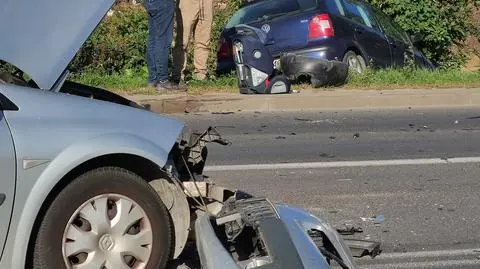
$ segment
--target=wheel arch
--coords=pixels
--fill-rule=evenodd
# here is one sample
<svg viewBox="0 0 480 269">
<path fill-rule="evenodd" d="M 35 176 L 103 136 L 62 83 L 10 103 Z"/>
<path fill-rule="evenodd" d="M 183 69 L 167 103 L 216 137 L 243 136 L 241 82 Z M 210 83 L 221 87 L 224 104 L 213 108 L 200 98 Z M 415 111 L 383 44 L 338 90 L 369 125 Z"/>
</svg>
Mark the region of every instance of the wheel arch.
<svg viewBox="0 0 480 269">
<path fill-rule="evenodd" d="M 124 169 L 136 174 L 148 182 L 161 178 L 167 178 L 166 173 L 156 164 L 147 158 L 132 154 L 118 153 L 98 156 L 84 162 L 77 166 L 60 179 L 46 197 L 38 212 L 32 227 L 29 238 L 26 256 L 26 262 L 27 268 L 31 268 L 29 263 L 33 261 L 33 247 L 40 224 L 47 210 L 53 201 L 65 187 L 79 176 L 95 169 L 105 167 L 116 167 Z"/>
<path fill-rule="evenodd" d="M 151 142 L 129 135 L 112 135 L 75 144 L 67 148 L 49 163 L 35 183 L 28 196 L 25 206 L 18 214 L 20 215 L 17 228 L 13 236 L 14 244 L 11 263 L 15 268 L 24 268 L 31 260 L 31 246 L 35 238 L 35 229 L 38 229 L 38 224 L 53 199 L 64 187 L 78 176 L 87 171 L 104 166 L 116 166 L 130 171 L 137 174 L 148 181 L 160 178 L 167 178 L 163 168 L 167 161 L 170 149 L 164 149 Z M 65 160 L 70 160 L 66 165 Z"/>
<path fill-rule="evenodd" d="M 346 52 L 352 51 L 356 53 L 358 55 L 362 56 L 365 62 L 368 66 L 369 61 L 368 56 L 365 50 L 362 49 L 360 45 L 356 42 L 349 44 L 343 54 L 343 57 L 348 53 Z M 341 59 L 343 60 L 343 58 Z"/>
</svg>

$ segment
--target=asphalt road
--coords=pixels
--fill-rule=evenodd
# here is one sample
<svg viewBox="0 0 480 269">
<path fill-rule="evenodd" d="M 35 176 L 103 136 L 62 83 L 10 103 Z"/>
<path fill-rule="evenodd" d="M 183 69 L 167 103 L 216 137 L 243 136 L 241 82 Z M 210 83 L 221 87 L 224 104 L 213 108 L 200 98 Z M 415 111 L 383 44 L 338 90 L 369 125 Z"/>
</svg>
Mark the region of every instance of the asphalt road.
<svg viewBox="0 0 480 269">
<path fill-rule="evenodd" d="M 201 114 L 177 116 L 184 119 L 194 128 L 205 128 L 210 125 L 214 126 L 233 144 L 226 147 L 215 145 L 209 147 L 208 175 L 219 184 L 245 190 L 259 196 L 267 196 L 276 202 L 290 203 L 307 209 L 315 214 L 327 218 L 335 227 L 352 226 L 362 227 L 365 232 L 356 236 L 381 241 L 384 252 L 374 260 L 364 258 L 358 262 L 365 268 L 480 268 L 480 179 L 480 142 L 480 108 L 455 109 L 376 111 L 335 111 L 292 113 L 238 113 L 226 115 Z M 372 219 L 375 215 L 385 219 L 376 225 Z M 450 159 L 472 157 L 456 163 Z"/>
<path fill-rule="evenodd" d="M 296 162 L 385 159 L 468 156 L 480 155 L 480 143 L 471 143 L 480 137 L 480 109 L 440 110 L 420 111 L 407 109 L 402 111 L 396 110 L 320 112 L 296 113 L 239 113 L 227 115 L 202 114 L 182 116 L 194 130 L 204 128 L 209 125 L 216 126 L 222 135 L 231 141 L 232 145 L 228 147 L 211 145 L 209 165 Z M 358 138 L 354 139 L 355 134 Z"/>
</svg>

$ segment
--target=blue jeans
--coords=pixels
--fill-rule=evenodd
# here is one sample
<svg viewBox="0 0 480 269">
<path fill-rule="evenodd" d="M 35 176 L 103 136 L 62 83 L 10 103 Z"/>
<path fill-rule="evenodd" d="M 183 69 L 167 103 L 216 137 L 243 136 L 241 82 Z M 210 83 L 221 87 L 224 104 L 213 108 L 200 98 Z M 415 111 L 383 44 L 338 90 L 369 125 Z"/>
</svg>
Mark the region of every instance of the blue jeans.
<svg viewBox="0 0 480 269">
<path fill-rule="evenodd" d="M 172 41 L 173 35 L 174 2 L 173 0 L 172 0 L 144 0 L 144 4 L 148 14 L 148 25 L 149 29 L 148 33 L 147 56 L 147 62 L 149 74 L 148 81 L 151 83 L 166 82 L 169 78 L 168 62 L 169 50 Z"/>
</svg>

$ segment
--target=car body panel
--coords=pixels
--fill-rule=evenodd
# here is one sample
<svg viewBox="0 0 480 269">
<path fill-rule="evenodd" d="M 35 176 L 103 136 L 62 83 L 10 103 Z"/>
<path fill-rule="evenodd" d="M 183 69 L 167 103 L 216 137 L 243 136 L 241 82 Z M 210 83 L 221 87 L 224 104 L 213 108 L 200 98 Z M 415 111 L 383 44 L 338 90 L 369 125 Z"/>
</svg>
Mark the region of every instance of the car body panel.
<svg viewBox="0 0 480 269">
<path fill-rule="evenodd" d="M 349 71 L 348 65 L 341 61 L 320 60 L 317 58 L 310 57 L 303 54 L 285 53 L 280 57 L 280 64 L 283 74 L 292 81 L 303 75 L 308 75 L 313 79 L 317 81 L 315 86 L 337 85 L 341 85 L 345 83 L 348 77 Z"/>
<path fill-rule="evenodd" d="M 7 122 L 1 110 L 0 112 L 0 169 L 1 173 L 0 184 L 0 253 L 0 259 L 1 259 L 5 242 L 6 240 L 9 228 L 14 199 L 16 170 L 15 172 L 15 153 L 13 145 L 13 142 Z"/>
<path fill-rule="evenodd" d="M 269 49 L 272 54 L 273 55 L 287 51 L 302 49 L 307 47 L 309 42 L 308 38 L 309 24 L 310 20 L 315 13 L 311 11 L 309 12 L 297 12 L 273 19 L 265 23 L 270 27 L 269 35 L 274 42 Z"/>
<path fill-rule="evenodd" d="M 295 243 L 303 261 L 312 265 L 308 268 L 328 268 L 331 266 L 325 267 L 316 267 L 322 262 L 313 260 L 320 256 L 314 251 L 318 251 L 308 235 L 307 231 L 313 229 L 323 232 L 332 244 L 347 267 L 353 269 L 359 268 L 358 266 L 352 257 L 352 253 L 342 237 L 329 223 L 297 207 L 284 204 L 275 204 L 282 221 L 286 224 L 287 228 Z"/>
<path fill-rule="evenodd" d="M 389 47 L 389 45 L 376 20 L 360 2 L 344 0 L 342 1 L 338 1 L 342 6 L 342 14 L 335 15 L 336 18 L 334 26 L 346 28 L 345 33 L 341 34 L 346 39 L 354 43 L 354 46 L 349 46 L 348 50 L 361 53 L 360 55 L 364 57 L 366 64 L 371 63 L 373 67 L 388 67 L 391 63 L 391 57 Z"/>
<path fill-rule="evenodd" d="M 297 50 L 290 51 L 289 53 L 301 54 L 309 57 L 327 60 L 335 60 L 342 61 L 343 55 L 347 48 L 354 43 L 347 43 L 345 39 L 334 37 L 329 37 L 331 38 L 319 39 L 310 41 L 311 44 L 316 44 L 311 46 L 309 44 L 308 48 Z"/>
<path fill-rule="evenodd" d="M 391 67 L 400 67 L 404 65 L 406 58 L 406 54 L 412 46 L 414 47 L 405 31 L 393 22 L 389 17 L 379 10 L 372 7 L 369 8 L 370 12 L 372 12 L 381 26 L 383 32 L 387 40 L 390 50 L 392 60 Z"/>
<path fill-rule="evenodd" d="M 0 45 L 0 59 L 9 63 L 20 69 L 30 76 L 41 89 L 51 89 L 55 83 L 64 71 L 77 52 L 116 0 L 47 0 L 41 1 L 19 0 L 1 0 L 0 21 L 0 34 L 2 41 Z"/>
<path fill-rule="evenodd" d="M 184 129 L 183 122 L 136 108 L 48 91 L 0 84 L 0 93 L 18 106 L 19 111 L 3 111 L 9 123 L 17 155 L 17 181 L 15 202 L 9 235 L 3 257 L 0 263 L 0 268 L 23 268 L 31 230 L 38 213 L 48 194 L 63 176 L 79 165 L 94 158 L 111 154 L 129 154 L 145 158 L 163 168 L 167 162 L 169 153 Z M 40 162 L 38 166 L 24 166 L 31 160 Z"/>
<path fill-rule="evenodd" d="M 359 268 L 354 259 L 348 246 L 340 234 L 327 222 L 315 216 L 304 210 L 284 204 L 275 204 L 258 206 L 257 202 L 264 199 L 253 198 L 249 200 L 239 200 L 239 205 L 229 208 L 221 210 L 227 214 L 219 216 L 214 216 L 203 213 L 198 213 L 195 223 L 196 242 L 201 268 L 210 269 L 267 268 L 283 268 L 320 269 L 337 268 L 330 265 L 320 249 L 311 236 L 311 232 L 318 231 L 324 235 L 323 240 L 325 246 L 330 245 L 334 247 L 328 251 L 335 252 L 347 268 L 354 269 Z M 238 250 L 238 244 L 230 249 L 231 245 L 225 243 L 225 238 L 219 239 L 218 234 L 225 237 L 223 229 L 231 224 L 224 224 L 232 220 L 242 224 L 249 229 L 250 233 L 257 233 L 255 240 L 261 241 L 266 251 L 248 258 L 238 259 L 234 252 Z M 239 229 L 238 236 L 242 236 L 242 228 Z M 248 207 L 242 207 L 242 203 L 248 204 Z M 255 223 L 252 228 L 251 223 Z"/>
</svg>

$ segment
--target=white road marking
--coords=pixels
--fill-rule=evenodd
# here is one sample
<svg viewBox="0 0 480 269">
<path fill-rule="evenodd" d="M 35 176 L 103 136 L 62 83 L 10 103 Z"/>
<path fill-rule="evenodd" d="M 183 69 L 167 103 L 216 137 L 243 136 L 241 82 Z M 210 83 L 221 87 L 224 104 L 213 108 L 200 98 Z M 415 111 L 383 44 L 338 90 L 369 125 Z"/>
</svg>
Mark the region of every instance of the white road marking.
<svg viewBox="0 0 480 269">
<path fill-rule="evenodd" d="M 259 170 L 271 170 L 306 169 L 331 168 L 350 167 L 363 167 L 386 166 L 417 165 L 446 164 L 457 164 L 480 163 L 480 157 L 459 157 L 457 158 L 451 158 L 447 159 L 437 158 L 415 159 L 405 159 L 383 160 L 352 161 L 324 162 L 285 163 L 259 164 L 233 165 L 206 166 L 204 171 L 236 171 Z"/>
<path fill-rule="evenodd" d="M 480 265 L 480 259 L 468 259 L 466 260 L 451 260 L 437 261 L 415 262 L 408 262 L 385 264 L 365 265 L 361 265 L 360 268 L 371 269 L 394 269 L 392 268 L 399 269 L 419 269 L 436 268 L 434 269 L 443 268 L 457 268 L 461 266 L 467 266 Z"/>
<path fill-rule="evenodd" d="M 456 250 L 447 250 L 427 251 L 423 251 L 399 253 L 383 253 L 376 257 L 374 260 L 368 259 L 359 260 L 360 267 L 363 268 L 373 269 L 380 268 L 384 269 L 393 268 L 455 268 L 459 266 L 463 266 L 480 265 L 480 260 L 477 258 L 480 250 L 478 249 L 460 249 Z"/>
<path fill-rule="evenodd" d="M 379 260 L 388 259 L 401 259 L 424 258 L 442 258 L 447 257 L 470 256 L 475 255 L 480 257 L 480 248 L 478 249 L 468 249 L 448 250 L 426 251 L 409 252 L 399 253 L 383 253 L 374 259 L 381 259 Z"/>
</svg>

